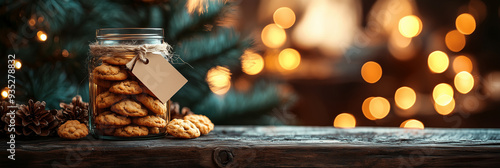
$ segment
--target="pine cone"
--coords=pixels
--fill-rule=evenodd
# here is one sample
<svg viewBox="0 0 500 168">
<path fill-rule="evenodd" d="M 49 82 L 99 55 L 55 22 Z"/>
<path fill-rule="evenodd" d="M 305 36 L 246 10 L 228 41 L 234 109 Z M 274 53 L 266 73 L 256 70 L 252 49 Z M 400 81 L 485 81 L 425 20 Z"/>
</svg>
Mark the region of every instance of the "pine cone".
<svg viewBox="0 0 500 168">
<path fill-rule="evenodd" d="M 88 126 L 88 111 L 89 105 L 87 102 L 83 102 L 81 97 L 82 96 L 78 95 L 74 97 L 73 97 L 72 101 L 70 104 L 60 103 L 61 110 L 58 110 L 56 117 L 60 122 L 61 124 L 64 123 L 69 120 L 77 120 L 81 123 L 83 123 Z"/>
<path fill-rule="evenodd" d="M 55 110 L 46 110 L 45 108 L 46 102 L 42 101 L 41 103 L 40 101 L 34 102 L 31 98 L 27 105 L 20 105 L 19 109 L 16 113 L 16 121 L 15 125 L 16 125 L 15 131 L 17 135 L 23 135 L 27 136 L 31 135 L 48 136 L 55 132 L 57 127 L 58 127 L 59 123 L 55 116 L 58 112 Z"/>
<path fill-rule="evenodd" d="M 188 107 L 183 107 L 181 111 L 179 103 L 175 102 L 173 102 L 170 106 L 170 111 L 171 119 L 183 119 L 185 115 L 194 114 Z"/>
</svg>

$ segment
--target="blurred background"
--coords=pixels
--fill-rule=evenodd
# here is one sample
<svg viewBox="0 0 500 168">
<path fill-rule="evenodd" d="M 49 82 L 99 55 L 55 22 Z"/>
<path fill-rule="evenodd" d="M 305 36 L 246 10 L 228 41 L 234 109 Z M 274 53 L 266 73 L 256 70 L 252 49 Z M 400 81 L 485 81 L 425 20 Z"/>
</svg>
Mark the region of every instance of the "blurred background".
<svg viewBox="0 0 500 168">
<path fill-rule="evenodd" d="M 79 94 L 88 100 L 88 75 L 86 67 L 88 56 L 88 43 L 95 41 L 95 30 L 99 28 L 120 27 L 161 27 L 165 29 L 165 41 L 172 45 L 175 53 L 182 61 L 172 63 L 190 82 L 171 99 L 184 106 L 192 108 L 194 112 L 208 115 L 216 124 L 297 125 L 311 125 L 332 126 L 345 128 L 367 126 L 420 128 L 429 127 L 465 128 L 500 127 L 500 2 L 493 0 L 447 0 L 443 1 L 407 0 L 243 0 L 239 1 L 175 0 L 80 1 L 76 0 L 29 1 L 6 1 L 1 6 L 2 24 L 0 30 L 2 37 L 2 71 L 7 72 L 7 54 L 16 54 L 16 101 L 22 104 L 31 99 L 46 101 L 49 108 L 59 108 L 59 102 L 69 102 L 74 95 Z M 3 100 L 8 90 L 6 81 L 2 80 L 0 84 Z M 2 78 L 7 78 L 7 73 L 2 73 Z"/>
</svg>

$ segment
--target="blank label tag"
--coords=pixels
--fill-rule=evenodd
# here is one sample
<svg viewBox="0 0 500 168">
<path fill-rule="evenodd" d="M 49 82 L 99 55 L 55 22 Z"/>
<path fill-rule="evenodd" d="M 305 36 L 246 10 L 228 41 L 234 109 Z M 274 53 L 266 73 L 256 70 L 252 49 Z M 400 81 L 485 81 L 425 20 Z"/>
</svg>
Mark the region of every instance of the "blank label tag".
<svg viewBox="0 0 500 168">
<path fill-rule="evenodd" d="M 136 61 L 135 65 L 130 64 L 126 67 L 131 68 L 129 65 L 132 65 L 132 73 L 162 102 L 165 103 L 179 90 L 187 83 L 187 79 L 179 72 L 162 56 L 158 54 L 148 53 L 147 52 L 146 57 L 148 60 L 147 64 L 139 60 Z"/>
</svg>

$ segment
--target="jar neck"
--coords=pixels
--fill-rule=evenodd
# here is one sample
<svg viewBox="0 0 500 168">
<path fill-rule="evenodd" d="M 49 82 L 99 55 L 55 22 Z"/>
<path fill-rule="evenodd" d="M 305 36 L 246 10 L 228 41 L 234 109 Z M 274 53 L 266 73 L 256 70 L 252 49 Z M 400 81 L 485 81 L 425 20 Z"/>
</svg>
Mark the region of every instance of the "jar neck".
<svg viewBox="0 0 500 168">
<path fill-rule="evenodd" d="M 104 28 L 96 30 L 96 36 L 97 44 L 102 45 L 134 45 L 155 44 L 161 44 L 164 42 L 163 37 L 163 28 Z"/>
</svg>

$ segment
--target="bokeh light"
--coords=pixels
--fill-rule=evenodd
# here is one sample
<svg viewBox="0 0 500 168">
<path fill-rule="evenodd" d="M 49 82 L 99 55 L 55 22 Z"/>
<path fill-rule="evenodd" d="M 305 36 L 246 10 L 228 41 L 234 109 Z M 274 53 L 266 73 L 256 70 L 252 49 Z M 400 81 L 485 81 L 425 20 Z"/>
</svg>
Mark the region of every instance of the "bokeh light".
<svg viewBox="0 0 500 168">
<path fill-rule="evenodd" d="M 263 70 L 264 66 L 264 60 L 262 56 L 258 54 L 251 51 L 245 51 L 245 53 L 242 57 L 241 61 L 242 65 L 242 71 L 247 74 L 250 75 L 255 75 L 259 73 Z"/>
<path fill-rule="evenodd" d="M 448 84 L 444 83 L 440 83 L 434 87 L 432 95 L 433 96 L 433 100 L 439 105 L 444 106 L 451 102 L 453 99 L 454 91 L 453 93 L 453 88 Z"/>
<path fill-rule="evenodd" d="M 365 117 L 370 120 L 375 120 L 378 119 L 374 117 L 371 113 L 369 108 L 370 106 L 369 107 L 371 100 L 375 97 L 370 97 L 368 98 L 367 98 L 363 101 L 362 106 L 362 111 Z"/>
<path fill-rule="evenodd" d="M 296 50 L 291 48 L 287 48 L 283 50 L 282 50 L 279 55 L 278 58 L 279 63 L 282 68 L 286 70 L 292 70 L 298 67 L 300 63 L 301 59 L 300 53 Z"/>
<path fill-rule="evenodd" d="M 449 64 L 449 59 L 446 53 L 445 53 L 441 51 L 435 51 L 431 53 L 430 52 L 428 59 L 428 66 L 430 70 L 434 73 L 441 73 L 445 71 L 448 68 Z"/>
<path fill-rule="evenodd" d="M 418 120 L 414 119 L 410 119 L 405 121 L 400 125 L 401 128 L 412 129 L 424 129 L 424 124 Z"/>
<path fill-rule="evenodd" d="M 448 49 L 454 52 L 458 52 L 462 50 L 465 46 L 466 42 L 465 36 L 463 34 L 456 30 L 451 30 L 453 31 L 448 32 L 445 37 L 445 43 Z"/>
<path fill-rule="evenodd" d="M 7 98 L 8 96 L 8 88 L 6 87 L 1 91 L 1 95 L 3 99 Z"/>
<path fill-rule="evenodd" d="M 15 59 L 14 61 L 14 65 L 15 69 L 20 69 L 22 66 L 22 64 L 20 60 L 19 59 Z"/>
<path fill-rule="evenodd" d="M 377 63 L 373 61 L 368 61 L 362 66 L 361 71 L 361 75 L 364 80 L 368 83 L 375 83 L 381 78 L 382 74 L 382 70 L 381 66 Z"/>
<path fill-rule="evenodd" d="M 38 31 L 37 34 L 39 40 L 42 41 L 46 41 L 47 39 L 47 34 L 43 31 Z"/>
<path fill-rule="evenodd" d="M 226 93 L 227 93 L 230 88 L 231 84 L 231 74 L 229 69 L 225 67 L 219 66 L 218 66 L 211 68 L 207 73 L 207 75 L 206 80 L 209 86 L 210 90 L 214 93 L 218 95 L 222 95 Z"/>
<path fill-rule="evenodd" d="M 462 71 L 455 75 L 454 82 L 455 87 L 457 91 L 463 94 L 465 94 L 471 91 L 474 86 L 474 79 L 472 75 L 468 72 L 466 71 Z"/>
<path fill-rule="evenodd" d="M 462 71 L 472 72 L 473 66 L 472 61 L 467 57 L 462 55 L 457 57 L 453 60 L 453 69 L 455 73 L 458 73 Z"/>
<path fill-rule="evenodd" d="M 270 48 L 277 48 L 282 46 L 285 42 L 287 37 L 285 31 L 280 27 L 275 24 L 269 24 L 262 30 L 261 37 L 263 44 Z"/>
<path fill-rule="evenodd" d="M 29 25 L 31 26 L 35 26 L 36 22 L 37 21 L 33 18 L 31 18 L 28 22 Z"/>
<path fill-rule="evenodd" d="M 411 38 L 419 35 L 422 29 L 422 23 L 419 17 L 418 17 L 414 15 L 409 15 L 400 19 L 398 29 L 399 27 L 399 31 L 404 37 Z"/>
<path fill-rule="evenodd" d="M 476 22 L 474 18 L 471 14 L 467 13 L 463 13 L 457 17 L 455 23 L 457 30 L 461 33 L 465 35 L 468 35 L 473 33 L 476 27 Z"/>
<path fill-rule="evenodd" d="M 405 87 L 401 87 L 395 91 L 395 101 L 396 105 L 402 109 L 408 109 L 412 107 L 415 103 L 416 99 L 416 94 L 414 90 L 412 88 L 404 86 Z"/>
<path fill-rule="evenodd" d="M 375 97 L 370 101 L 369 106 L 369 110 L 372 116 L 377 119 L 381 119 L 387 116 L 390 110 L 390 104 L 388 100 L 382 97 Z"/>
<path fill-rule="evenodd" d="M 447 115 L 453 112 L 453 111 L 455 107 L 455 101 L 453 98 L 451 102 L 443 106 L 436 103 L 434 103 L 434 107 L 437 112 L 442 115 Z"/>
<path fill-rule="evenodd" d="M 62 56 L 64 57 L 68 57 L 69 55 L 69 54 L 68 50 L 64 49 L 62 52 Z"/>
<path fill-rule="evenodd" d="M 276 25 L 277 25 L 284 29 L 290 28 L 295 22 L 296 18 L 295 14 L 292 9 L 291 9 L 287 7 L 281 7 L 276 10 L 273 15 L 273 19 Z"/>
<path fill-rule="evenodd" d="M 348 113 L 342 113 L 338 115 L 337 115 L 335 119 L 334 120 L 334 127 L 339 128 L 354 128 L 356 125 L 356 121 L 353 115 Z"/>
</svg>

